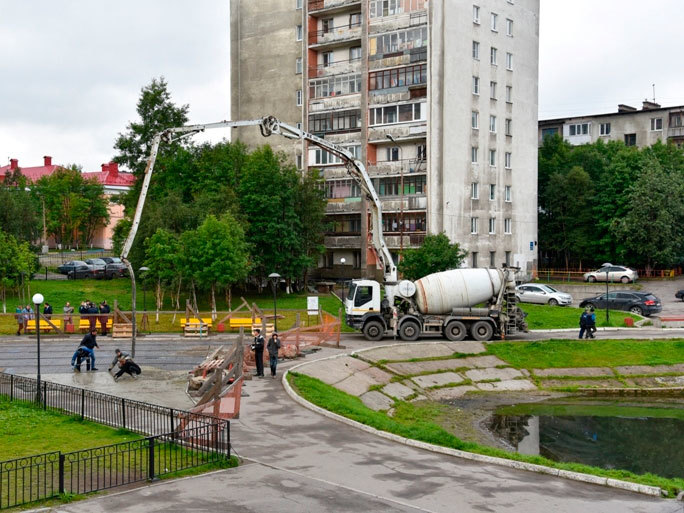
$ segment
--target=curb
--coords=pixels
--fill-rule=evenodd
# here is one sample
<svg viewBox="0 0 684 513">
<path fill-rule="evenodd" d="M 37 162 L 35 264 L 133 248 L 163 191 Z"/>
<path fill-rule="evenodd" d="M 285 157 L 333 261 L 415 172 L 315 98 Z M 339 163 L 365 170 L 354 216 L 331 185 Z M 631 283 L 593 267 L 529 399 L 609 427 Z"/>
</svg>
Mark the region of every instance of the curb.
<svg viewBox="0 0 684 513">
<path fill-rule="evenodd" d="M 306 408 L 329 418 L 333 419 L 371 434 L 409 446 L 473 461 L 554 476 L 562 478 L 619 489 L 656 497 L 663 497 L 668 495 L 661 488 L 571 471 L 562 470 L 535 464 L 474 453 L 439 446 L 415 440 L 405 438 L 394 434 L 379 430 L 316 406 L 297 394 L 291 387 L 287 378 L 289 372 L 308 365 L 312 365 L 320 361 L 329 360 L 347 356 L 349 354 L 340 354 L 317 360 L 313 362 L 304 362 L 289 369 L 283 374 L 282 382 L 286 392 L 294 401 Z M 355 351 L 356 354 L 365 350 Z"/>
</svg>

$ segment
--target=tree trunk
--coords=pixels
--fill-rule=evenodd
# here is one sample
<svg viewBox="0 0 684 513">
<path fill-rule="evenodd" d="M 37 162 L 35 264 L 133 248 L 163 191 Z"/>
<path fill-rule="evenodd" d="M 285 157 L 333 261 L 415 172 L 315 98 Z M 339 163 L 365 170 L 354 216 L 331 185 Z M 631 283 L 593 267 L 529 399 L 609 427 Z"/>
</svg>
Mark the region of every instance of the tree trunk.
<svg viewBox="0 0 684 513">
<path fill-rule="evenodd" d="M 212 321 L 216 321 L 216 309 L 215 288 L 215 284 L 216 283 L 212 282 L 211 289 L 211 305 L 212 317 Z"/>
<path fill-rule="evenodd" d="M 196 312 L 198 312 L 196 293 L 195 285 L 194 280 L 191 280 L 191 287 L 193 302 L 193 307 Z"/>
<path fill-rule="evenodd" d="M 232 311 L 232 288 L 229 284 L 226 289 L 226 301 L 229 313 L 230 312 Z"/>
<path fill-rule="evenodd" d="M 182 279 L 183 278 L 179 277 L 178 282 L 178 286 L 177 293 L 175 299 L 175 305 L 173 317 L 172 322 L 172 324 L 175 324 L 176 318 L 176 313 L 179 309 L 180 307 L 179 300 L 181 289 Z"/>
<path fill-rule="evenodd" d="M 2 300 L 3 314 L 7 313 L 6 312 L 6 289 L 4 285 L 2 288 Z"/>
</svg>

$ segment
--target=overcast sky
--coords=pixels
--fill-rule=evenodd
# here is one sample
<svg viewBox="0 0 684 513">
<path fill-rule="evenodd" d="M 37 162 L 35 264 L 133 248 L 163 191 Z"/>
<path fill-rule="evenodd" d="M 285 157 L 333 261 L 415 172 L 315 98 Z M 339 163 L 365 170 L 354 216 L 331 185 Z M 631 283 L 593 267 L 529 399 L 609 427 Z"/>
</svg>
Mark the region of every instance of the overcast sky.
<svg viewBox="0 0 684 513">
<path fill-rule="evenodd" d="M 55 164 L 82 164 L 84 171 L 94 171 L 114 155 L 113 144 L 118 133 L 124 131 L 128 122 L 136 119 L 135 106 L 141 88 L 154 77 L 165 76 L 176 104 L 190 104 L 190 122 L 210 122 L 229 118 L 229 0 L 119 0 L 112 2 L 85 0 L 0 0 L 0 164 L 17 157 L 23 166 L 41 165 L 43 155 L 53 155 Z M 653 97 L 652 84 L 656 83 L 656 100 L 664 105 L 684 105 L 684 70 L 680 50 L 684 11 L 681 0 L 541 0 L 539 114 L 543 118 L 615 111 L 618 102 L 639 106 L 642 99 Z M 215 132 L 210 139 L 217 140 L 229 134 Z"/>
</svg>

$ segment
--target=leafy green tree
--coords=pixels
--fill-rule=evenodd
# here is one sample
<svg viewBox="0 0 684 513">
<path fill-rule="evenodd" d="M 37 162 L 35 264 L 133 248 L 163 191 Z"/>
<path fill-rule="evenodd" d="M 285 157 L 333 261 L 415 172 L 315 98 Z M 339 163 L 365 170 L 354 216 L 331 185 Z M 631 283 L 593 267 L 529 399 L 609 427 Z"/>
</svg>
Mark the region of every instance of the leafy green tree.
<svg viewBox="0 0 684 513">
<path fill-rule="evenodd" d="M 143 278 L 146 282 L 154 283 L 156 306 L 156 322 L 159 323 L 159 311 L 163 305 L 165 291 L 176 283 L 180 283 L 181 277 L 179 257 L 181 246 L 178 236 L 160 227 L 152 236 L 146 239 L 144 243 L 146 256 L 144 263 L 149 269 Z"/>
<path fill-rule="evenodd" d="M 448 237 L 443 233 L 436 235 L 427 235 L 421 247 L 414 249 L 405 249 L 402 253 L 402 258 L 398 266 L 398 270 L 404 278 L 411 280 L 415 280 L 430 274 L 460 267 L 467 256 L 467 251 L 461 249 L 458 243 L 451 243 Z"/>
<path fill-rule="evenodd" d="M 323 241 L 327 223 L 325 213 L 327 204 L 324 189 L 321 185 L 323 178 L 318 169 L 311 169 L 302 175 L 297 186 L 295 197 L 295 211 L 300 220 L 300 227 L 299 238 L 305 258 L 303 272 L 303 281 L 307 282 L 307 271 L 316 265 L 320 255 L 324 253 L 325 249 Z"/>
<path fill-rule="evenodd" d="M 12 172 L 6 172 L 5 176 L 0 178 L 0 229 L 22 241 L 34 242 L 39 238 L 42 225 L 42 211 L 28 189 L 28 182 L 19 168 Z"/>
<path fill-rule="evenodd" d="M 61 168 L 37 181 L 32 191 L 38 202 L 44 203 L 45 207 L 47 232 L 55 237 L 57 242 L 68 248 L 80 241 L 84 246 L 91 243 L 96 228 L 104 226 L 109 219 L 108 207 L 108 201 L 104 194 L 103 186 L 95 180 L 85 180 L 77 166 L 72 166 L 68 168 Z"/>
<path fill-rule="evenodd" d="M 3 313 L 6 313 L 6 294 L 7 290 L 19 286 L 22 274 L 29 277 L 37 270 L 37 260 L 28 242 L 20 242 L 13 236 L 0 231 L 0 298 L 2 302 Z"/>
</svg>

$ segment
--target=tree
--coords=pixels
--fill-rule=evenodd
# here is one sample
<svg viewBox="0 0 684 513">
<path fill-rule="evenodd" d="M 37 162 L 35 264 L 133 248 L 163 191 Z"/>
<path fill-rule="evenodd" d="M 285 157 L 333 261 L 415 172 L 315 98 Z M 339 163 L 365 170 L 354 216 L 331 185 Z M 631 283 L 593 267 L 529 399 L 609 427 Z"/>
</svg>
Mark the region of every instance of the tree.
<svg viewBox="0 0 684 513">
<path fill-rule="evenodd" d="M 32 242 L 38 240 L 42 223 L 42 211 L 28 189 L 28 182 L 18 167 L 14 172 L 7 171 L 4 177 L 0 177 L 0 229 L 6 233 L 12 235 L 18 240 Z"/>
<path fill-rule="evenodd" d="M 37 270 L 37 259 L 32 251 L 28 242 L 20 242 L 13 236 L 0 231 L 0 297 L 2 301 L 3 314 L 6 313 L 6 293 L 7 289 L 19 286 L 22 280 L 22 275 L 29 277 Z"/>
<path fill-rule="evenodd" d="M 158 228 L 152 236 L 146 239 L 144 243 L 145 249 L 145 258 L 144 265 L 149 268 L 143 279 L 148 282 L 153 282 L 155 286 L 156 314 L 156 322 L 159 323 L 159 311 L 163 305 L 164 291 L 175 283 L 181 280 L 181 271 L 179 259 L 181 248 L 180 242 L 178 236 L 162 228 Z"/>
<path fill-rule="evenodd" d="M 398 266 L 399 271 L 403 277 L 409 280 L 415 280 L 430 274 L 460 267 L 467 256 L 467 251 L 461 249 L 458 243 L 451 243 L 448 237 L 443 233 L 436 235 L 427 235 L 421 247 L 414 249 L 407 249 L 402 252 L 402 258 Z"/>
<path fill-rule="evenodd" d="M 70 247 L 80 241 L 84 246 L 91 243 L 96 227 L 104 226 L 109 219 L 108 207 L 108 201 L 104 194 L 103 186 L 95 180 L 85 180 L 78 167 L 74 165 L 67 168 L 60 168 L 50 175 L 43 177 L 37 181 L 32 191 L 37 200 L 45 205 L 47 232 L 55 237 L 56 241 L 66 247 Z"/>
<path fill-rule="evenodd" d="M 306 261 L 304 265 L 304 282 L 306 282 L 306 273 L 308 269 L 315 266 L 319 256 L 326 250 L 323 242 L 326 225 L 326 218 L 325 214 L 327 202 L 325 197 L 324 188 L 320 186 L 323 179 L 318 169 L 311 169 L 301 176 L 295 195 L 295 209 L 301 223 L 301 229 L 299 233 L 299 238 Z"/>
</svg>

